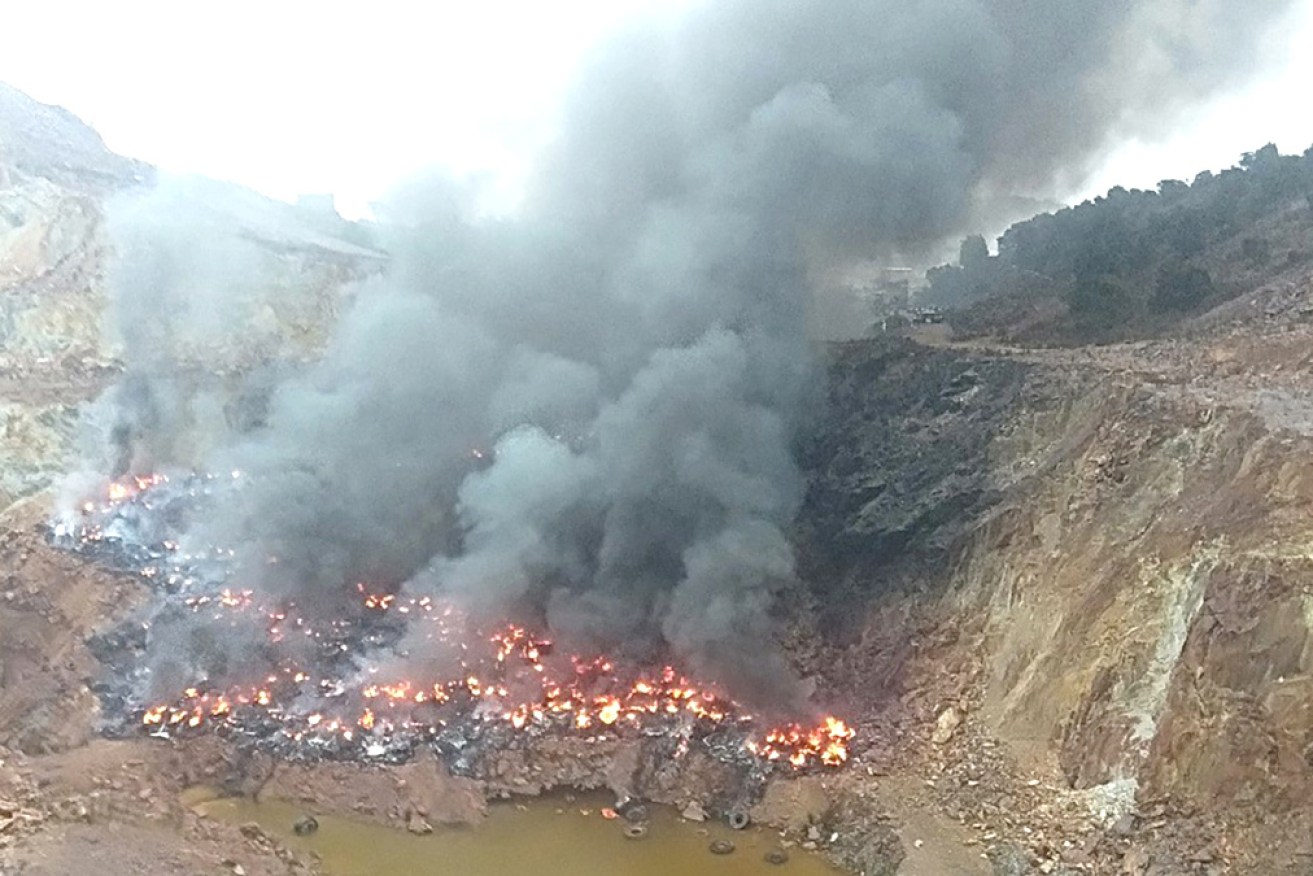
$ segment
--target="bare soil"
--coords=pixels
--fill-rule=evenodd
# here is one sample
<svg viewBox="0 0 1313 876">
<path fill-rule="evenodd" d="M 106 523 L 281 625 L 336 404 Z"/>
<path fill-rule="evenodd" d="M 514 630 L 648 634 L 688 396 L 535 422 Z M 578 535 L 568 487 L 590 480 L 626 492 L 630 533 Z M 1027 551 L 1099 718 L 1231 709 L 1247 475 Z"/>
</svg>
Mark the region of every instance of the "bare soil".
<svg viewBox="0 0 1313 876">
<path fill-rule="evenodd" d="M 1313 861 L 1313 770 L 1303 752 L 1312 733 L 1305 598 L 1313 584 L 1307 510 L 1313 503 L 1306 461 L 1313 450 L 1313 286 L 1264 289 L 1236 304 L 1226 320 L 1201 319 L 1189 337 L 1066 350 L 1037 349 L 925 334 L 912 352 L 853 353 L 850 415 L 868 431 L 839 433 L 849 443 L 898 437 L 904 474 L 882 486 L 905 500 L 873 502 L 878 467 L 860 467 L 853 515 L 839 507 L 826 525 L 854 527 L 850 564 L 828 570 L 862 602 L 849 602 L 847 625 L 824 619 L 825 590 L 790 594 L 799 659 L 837 709 L 861 727 L 852 762 L 842 770 L 773 785 L 752 815 L 824 850 L 855 871 L 939 874 L 1039 873 L 1298 873 Z M 89 687 L 98 670 L 86 638 L 143 598 L 141 585 L 47 548 L 36 529 L 47 506 L 38 499 L 10 507 L 0 529 L 0 873 L 77 873 L 93 861 L 110 873 L 314 873 L 319 869 L 257 831 L 228 827 L 190 813 L 179 796 L 193 786 L 289 799 L 311 812 L 337 813 L 396 826 L 478 822 L 488 797 L 537 793 L 554 786 L 608 787 L 684 807 L 711 797 L 724 780 L 709 761 L 662 774 L 629 747 L 545 742 L 539 751 L 509 752 L 486 783 L 454 778 L 431 760 L 392 769 L 346 765 L 295 767 L 243 756 L 215 739 L 107 741 L 97 735 L 97 702 Z M 1208 561 L 1197 608 L 1175 633 L 1162 607 L 1191 557 Z M 988 477 L 964 504 L 955 465 L 976 452 Z M 1137 709 L 1151 703 L 1152 746 L 1133 745 Z M 60 396 L 53 383 L 15 381 L 10 390 Z M 1139 788 L 1118 797 L 1122 774 L 1134 774 Z M 876 396 L 890 423 L 859 404 Z M 927 460 L 956 460 L 941 470 Z"/>
</svg>

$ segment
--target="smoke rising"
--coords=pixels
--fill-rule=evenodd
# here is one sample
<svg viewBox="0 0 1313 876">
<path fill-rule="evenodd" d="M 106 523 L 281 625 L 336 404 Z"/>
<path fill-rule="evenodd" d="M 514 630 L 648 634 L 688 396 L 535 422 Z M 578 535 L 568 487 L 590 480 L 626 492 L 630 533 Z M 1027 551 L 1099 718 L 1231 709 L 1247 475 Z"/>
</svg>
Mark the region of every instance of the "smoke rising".
<svg viewBox="0 0 1313 876">
<path fill-rule="evenodd" d="M 263 279 L 259 249 L 224 227 L 201 193 L 213 185 L 194 178 L 163 177 L 152 190 L 115 195 L 106 207 L 107 227 L 116 255 L 108 271 L 109 302 L 107 334 L 116 339 L 123 352 L 125 377 L 112 391 L 109 401 L 110 475 L 116 477 L 172 461 L 184 451 L 177 443 L 190 429 L 197 393 L 187 385 L 187 367 L 200 365 L 191 354 L 206 345 L 208 339 L 236 331 L 240 326 L 243 291 Z"/>
<path fill-rule="evenodd" d="M 806 331 L 809 263 L 929 248 L 1005 199 L 1079 176 L 1113 139 L 1160 128 L 1178 110 L 1243 77 L 1264 33 L 1294 0 L 1233 4 L 1222 1 L 938 0 L 725 0 L 696 7 L 674 25 L 640 24 L 604 43 L 587 59 L 562 111 L 560 131 L 513 220 L 474 219 L 460 184 L 434 179 L 393 199 L 389 275 L 362 288 L 322 357 L 272 389 L 265 421 L 208 456 L 207 466 L 246 471 L 250 481 L 192 535 L 196 543 L 238 545 L 250 585 L 327 608 L 364 580 L 457 597 L 478 611 L 538 613 L 559 636 L 643 657 L 670 652 L 748 699 L 785 701 L 799 694 L 775 641 L 774 597 L 795 575 L 787 532 L 804 490 L 791 450 L 817 384 Z M 120 238 L 118 306 L 155 305 L 165 291 L 136 279 L 139 260 L 185 265 L 188 277 L 214 253 L 188 225 L 165 218 Z M 129 457 L 167 463 L 170 418 L 134 398 L 160 369 L 147 352 L 116 398 L 132 435 L 150 449 Z M 168 295 L 204 316 L 232 290 L 169 279 Z M 162 350 L 154 334 L 125 335 L 128 350 Z"/>
</svg>

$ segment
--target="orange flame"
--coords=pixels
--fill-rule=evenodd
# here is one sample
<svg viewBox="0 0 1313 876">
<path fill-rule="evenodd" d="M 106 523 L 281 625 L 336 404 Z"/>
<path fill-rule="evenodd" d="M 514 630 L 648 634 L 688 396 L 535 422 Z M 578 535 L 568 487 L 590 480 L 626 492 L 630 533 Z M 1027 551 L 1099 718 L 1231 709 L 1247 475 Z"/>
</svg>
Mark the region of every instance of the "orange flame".
<svg viewBox="0 0 1313 876">
<path fill-rule="evenodd" d="M 203 693 L 196 687 L 186 689 L 179 703 L 154 705 L 142 712 L 141 723 L 148 728 L 199 728 L 209 721 L 229 720 L 237 707 L 261 708 L 279 716 L 292 739 L 300 740 L 307 735 L 339 735 L 352 740 L 358 730 L 370 735 L 413 725 L 410 710 L 419 705 L 440 706 L 483 703 L 494 709 L 489 715 L 517 730 L 549 724 L 582 732 L 616 733 L 655 720 L 695 722 L 708 727 L 735 726 L 750 732 L 755 717 L 711 688 L 698 685 L 667 665 L 655 674 L 623 681 L 610 658 L 573 656 L 549 662 L 553 643 L 511 623 L 487 636 L 470 636 L 460 612 L 429 597 L 400 601 L 396 594 L 372 593 L 360 583 L 361 604 L 367 611 L 409 610 L 433 623 L 436 637 L 460 645 L 464 677 L 418 683 L 414 680 L 372 681 L 356 689 L 361 708 L 354 718 L 316 714 L 297 716 L 276 706 L 283 695 L 310 685 L 341 690 L 342 685 L 334 679 L 315 679 L 304 670 L 289 666 L 267 678 L 260 687 Z M 855 730 L 837 717 L 826 717 L 813 728 L 794 723 L 746 736 L 745 749 L 763 760 L 800 769 L 813 766 L 838 767 L 847 762 Z M 217 601 L 224 608 L 240 612 L 251 607 L 252 591 L 224 590 Z M 301 627 L 302 621 L 283 610 L 264 612 L 278 623 Z M 482 639 L 489 646 L 483 661 L 469 645 Z M 281 627 L 270 627 L 271 637 L 282 636 Z M 564 676 L 555 669 L 561 664 L 571 668 Z"/>
</svg>

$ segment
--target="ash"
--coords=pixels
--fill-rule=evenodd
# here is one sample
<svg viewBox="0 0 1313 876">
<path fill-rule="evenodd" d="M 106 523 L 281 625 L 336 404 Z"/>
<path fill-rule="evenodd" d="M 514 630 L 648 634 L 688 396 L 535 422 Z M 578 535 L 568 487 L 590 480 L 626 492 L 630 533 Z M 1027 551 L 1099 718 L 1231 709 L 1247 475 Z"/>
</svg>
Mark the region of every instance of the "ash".
<svg viewBox="0 0 1313 876">
<path fill-rule="evenodd" d="M 243 749 L 294 762 L 343 761 L 402 764 L 427 748 L 456 775 L 488 779 L 493 758 L 506 751 L 530 750 L 549 738 L 592 742 L 641 741 L 647 757 L 674 763 L 697 750 L 741 774 L 744 787 L 760 786 L 773 771 L 822 769 L 843 764 L 853 731 L 831 717 L 813 729 L 794 724 L 766 730 L 728 698 L 688 680 L 668 665 L 655 672 L 616 667 L 610 660 L 556 654 L 551 642 L 511 623 L 489 634 L 471 629 L 451 605 L 360 587 L 355 609 L 329 620 L 307 620 L 293 603 L 268 604 L 236 582 L 233 552 L 220 546 L 184 553 L 179 547 L 189 526 L 218 495 L 243 487 L 238 472 L 229 477 L 194 474 L 173 478 L 156 475 L 111 485 L 108 500 L 88 503 L 45 526 L 49 543 L 107 569 L 141 579 L 150 590 L 145 604 L 120 623 L 95 635 L 89 645 L 105 671 L 93 687 L 102 704 L 102 733 L 113 738 L 144 733 L 166 739 L 214 733 Z M 252 642 L 261 669 L 248 684 L 207 677 L 191 679 L 181 693 L 159 695 L 157 631 L 181 626 L 208 635 Z M 453 678 L 419 681 L 385 677 L 372 658 L 393 653 L 415 624 L 462 654 Z"/>
</svg>

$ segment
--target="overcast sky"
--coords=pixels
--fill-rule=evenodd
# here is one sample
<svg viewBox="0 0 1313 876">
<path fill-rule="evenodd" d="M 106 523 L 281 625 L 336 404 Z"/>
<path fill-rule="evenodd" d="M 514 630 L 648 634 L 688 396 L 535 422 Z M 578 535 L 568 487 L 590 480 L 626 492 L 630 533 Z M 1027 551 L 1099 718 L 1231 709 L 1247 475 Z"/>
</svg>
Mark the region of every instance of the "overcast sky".
<svg viewBox="0 0 1313 876">
<path fill-rule="evenodd" d="M 1218 170 L 1235 164 L 1242 153 L 1275 142 L 1283 153 L 1301 153 L 1313 145 L 1313 114 L 1307 110 L 1313 86 L 1313 0 L 1302 0 L 1292 22 L 1277 28 L 1263 57 L 1265 70 L 1253 81 L 1195 110 L 1189 118 L 1182 119 L 1169 136 L 1156 142 L 1128 142 L 1109 157 L 1105 166 L 1076 193 L 1077 197 L 1103 193 L 1112 186 L 1151 187 L 1161 179 L 1178 178 L 1189 180 L 1202 169 Z"/>
<path fill-rule="evenodd" d="M 115 150 L 171 170 L 197 172 L 242 183 L 288 200 L 303 192 L 335 192 L 342 212 L 356 216 L 400 178 L 429 165 L 500 172 L 512 192 L 517 171 L 548 135 L 556 99 L 581 51 L 621 21 L 637 14 L 668 14 L 684 0 L 492 0 L 478 2 L 231 0 L 222 4 L 120 0 L 46 0 L 5 9 L 7 42 L 0 56 L 0 78 L 42 101 L 65 106 L 93 125 Z M 1255 84 L 1203 107 L 1162 142 L 1125 144 L 1097 176 L 1066 196 L 1096 193 L 1116 184 L 1148 186 L 1165 177 L 1192 177 L 1199 169 L 1228 167 L 1243 152 L 1273 140 L 1285 151 L 1302 151 L 1313 143 L 1313 116 L 1305 109 L 1313 76 L 1313 53 L 1294 49 L 1313 45 L 1313 0 L 1309 0 L 1293 26 L 1283 28 L 1264 56 L 1269 69 Z"/>
</svg>

